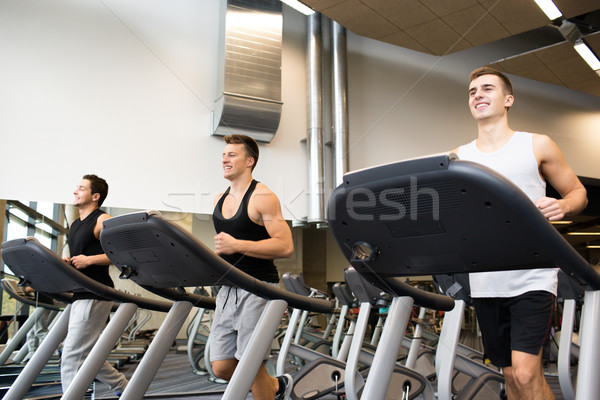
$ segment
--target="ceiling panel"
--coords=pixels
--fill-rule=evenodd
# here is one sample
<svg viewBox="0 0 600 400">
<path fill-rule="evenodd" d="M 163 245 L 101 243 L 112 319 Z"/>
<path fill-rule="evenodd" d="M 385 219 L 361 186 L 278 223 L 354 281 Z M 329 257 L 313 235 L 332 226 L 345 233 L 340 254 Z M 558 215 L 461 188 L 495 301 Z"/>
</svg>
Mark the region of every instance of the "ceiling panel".
<svg viewBox="0 0 600 400">
<path fill-rule="evenodd" d="M 533 0 L 480 0 L 480 2 L 485 9 L 502 24 L 509 33 L 506 37 L 524 32 L 544 26 L 550 22 L 543 12 L 538 7 Z"/>
<path fill-rule="evenodd" d="M 377 39 L 387 36 L 397 31 L 397 27 L 382 15 L 358 0 L 347 0 L 342 3 L 331 7 L 327 10 L 330 14 L 335 16 L 334 20 L 345 27 L 349 26 L 353 26 L 352 31 L 359 35 L 371 37 Z"/>
<path fill-rule="evenodd" d="M 536 79 L 545 82 L 560 85 L 564 83 L 533 53 L 529 53 L 518 57 L 506 60 L 500 63 L 496 63 L 491 65 L 502 71 L 525 77 L 532 79 Z"/>
<path fill-rule="evenodd" d="M 438 18 L 442 18 L 449 15 L 453 14 L 462 10 L 470 8 L 479 4 L 478 0 L 458 0 L 450 1 L 428 0 L 420 0 L 420 2 L 432 11 Z M 414 0 L 406 0 L 405 3 L 414 3 Z"/>
<path fill-rule="evenodd" d="M 412 37 L 407 33 L 403 31 L 399 31 L 381 39 L 385 39 L 385 42 L 396 45 L 402 47 L 407 48 L 421 52 L 427 53 L 431 52 L 427 48 L 418 42 Z"/>
<path fill-rule="evenodd" d="M 422 24 L 438 18 L 430 9 L 418 1 L 410 0 L 391 1 L 387 0 L 361 0 L 364 4 L 374 10 L 378 13 L 385 16 L 389 21 L 395 25 L 397 31 L 402 31 L 397 27 L 403 27 L 404 29 Z"/>
<path fill-rule="evenodd" d="M 510 36 L 510 32 L 490 13 L 480 5 L 476 5 L 448 15 L 443 19 L 447 24 L 473 46 L 483 44 Z"/>
<path fill-rule="evenodd" d="M 592 34 L 585 37 L 585 39 L 589 46 L 594 50 L 597 55 L 600 54 L 600 33 L 595 33 L 597 34 Z"/>
<path fill-rule="evenodd" d="M 540 81 L 559 85 L 600 97 L 600 77 L 581 58 L 570 43 L 563 42 L 521 55 L 496 62 L 491 65 L 505 72 Z M 585 36 L 586 41 L 596 53 L 600 55 L 600 33 Z"/>
<path fill-rule="evenodd" d="M 472 46 L 445 22 L 440 19 L 436 19 L 429 22 L 413 27 L 406 29 L 406 33 L 418 43 L 427 49 L 429 54 L 443 55 L 472 47 Z M 432 31 L 438 32 L 438 35 L 430 35 Z"/>
<path fill-rule="evenodd" d="M 533 0 L 454 0 L 450 1 L 426 0 L 300 0 L 304 3 L 357 34 L 414 50 L 440 56 L 549 26 L 551 23 L 538 7 Z M 600 77 L 581 60 L 570 44 L 565 42 L 492 64 L 505 72 L 567 87 L 600 96 Z M 566 18 L 573 18 L 600 10 L 600 0 L 553 0 Z M 596 32 L 585 37 L 591 48 L 600 56 L 600 36 Z M 599 27 L 595 25 L 591 31 L 598 32 Z"/>
<path fill-rule="evenodd" d="M 552 0 L 566 18 L 570 18 L 584 14 L 593 11 L 598 10 L 600 7 L 598 0 Z"/>
<path fill-rule="evenodd" d="M 399 36 L 393 34 L 403 32 L 414 38 L 414 42 L 407 42 L 406 47 L 419 51 L 425 47 L 430 54 L 443 55 L 493 41 L 543 26 L 550 22 L 533 1 L 519 0 L 455 0 L 451 1 L 423 0 L 301 0 L 307 5 L 339 23 L 351 31 L 357 34 L 391 43 L 390 38 Z M 444 43 L 431 44 L 440 41 Z"/>
</svg>

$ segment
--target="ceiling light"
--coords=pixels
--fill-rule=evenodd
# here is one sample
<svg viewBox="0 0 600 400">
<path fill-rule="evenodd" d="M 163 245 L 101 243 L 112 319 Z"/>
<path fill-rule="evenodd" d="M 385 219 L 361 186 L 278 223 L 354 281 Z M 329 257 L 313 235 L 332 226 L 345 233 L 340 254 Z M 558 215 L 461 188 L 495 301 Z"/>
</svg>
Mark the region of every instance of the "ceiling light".
<svg viewBox="0 0 600 400">
<path fill-rule="evenodd" d="M 560 11 L 552 1 L 553 0 L 534 0 L 535 2 L 539 7 L 547 16 L 550 20 L 554 20 L 560 18 L 562 15 L 561 11 Z"/>
<path fill-rule="evenodd" d="M 550 221 L 551 224 L 556 225 L 563 225 L 572 224 L 573 222 L 574 221 L 563 220 L 559 220 L 557 221 Z"/>
<path fill-rule="evenodd" d="M 600 236 L 600 232 L 568 232 L 567 235 L 582 236 Z"/>
<path fill-rule="evenodd" d="M 307 6 L 301 3 L 297 0 L 280 0 L 284 3 L 302 13 L 306 15 L 311 15 L 315 13 L 316 12 Z"/>
<path fill-rule="evenodd" d="M 575 49 L 579 54 L 594 71 L 600 70 L 600 61 L 598 58 L 583 40 L 578 40 L 574 45 Z"/>
<path fill-rule="evenodd" d="M 600 249 L 600 245 L 590 245 L 586 246 L 586 248 L 591 249 Z"/>
</svg>

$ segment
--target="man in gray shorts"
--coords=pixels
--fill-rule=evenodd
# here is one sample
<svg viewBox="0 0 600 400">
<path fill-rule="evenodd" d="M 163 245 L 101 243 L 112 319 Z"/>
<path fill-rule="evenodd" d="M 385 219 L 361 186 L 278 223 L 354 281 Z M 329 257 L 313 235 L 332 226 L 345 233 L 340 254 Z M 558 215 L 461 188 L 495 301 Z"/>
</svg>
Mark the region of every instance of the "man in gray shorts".
<svg viewBox="0 0 600 400">
<path fill-rule="evenodd" d="M 239 269 L 260 280 L 274 284 L 279 283 L 279 276 L 273 260 L 277 258 L 289 258 L 293 252 L 292 232 L 282 215 L 280 204 L 275 194 L 264 185 L 253 179 L 252 172 L 258 160 L 259 152 L 258 145 L 252 138 L 242 135 L 225 136 L 226 145 L 222 160 L 224 177 L 230 181 L 230 187 L 215 197 L 213 219 L 217 234 L 214 239 L 216 252 L 224 259 Z M 214 374 L 221 379 L 230 380 L 266 304 L 266 300 L 236 287 L 223 286 L 216 297 L 216 308 L 210 335 L 210 357 Z M 288 398 L 293 386 L 292 378 L 288 374 L 275 378 L 268 374 L 263 362 L 251 387 L 254 400 L 283 400 Z"/>
</svg>

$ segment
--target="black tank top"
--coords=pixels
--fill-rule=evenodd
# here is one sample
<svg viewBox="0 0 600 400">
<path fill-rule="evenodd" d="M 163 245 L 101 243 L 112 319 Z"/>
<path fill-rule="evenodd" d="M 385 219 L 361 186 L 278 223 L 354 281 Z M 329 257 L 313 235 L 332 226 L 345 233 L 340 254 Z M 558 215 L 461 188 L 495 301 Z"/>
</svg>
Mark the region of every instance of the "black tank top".
<svg viewBox="0 0 600 400">
<path fill-rule="evenodd" d="M 94 230 L 98 217 L 105 212 L 97 208 L 83 220 L 78 219 L 73 222 L 69 231 L 68 238 L 68 243 L 71 257 L 79 255 L 84 255 L 89 256 L 93 255 L 104 254 L 100 241 L 94 236 Z M 113 282 L 108 272 L 109 265 L 91 265 L 86 268 L 79 270 L 87 276 L 110 287 L 114 287 Z M 74 300 L 85 299 L 104 299 L 92 293 L 86 292 L 74 293 Z"/>
<path fill-rule="evenodd" d="M 270 238 L 266 228 L 253 222 L 248 215 L 248 208 L 249 200 L 258 182 L 253 179 L 245 194 L 235 215 L 228 219 L 224 218 L 222 214 L 222 209 L 223 203 L 230 191 L 230 187 L 226 190 L 216 205 L 213 214 L 213 221 L 216 233 L 225 232 L 237 239 L 244 240 L 258 241 Z M 222 254 L 221 257 L 244 272 L 260 280 L 275 283 L 279 282 L 279 276 L 275 265 L 272 260 L 251 257 L 240 253 Z"/>
</svg>

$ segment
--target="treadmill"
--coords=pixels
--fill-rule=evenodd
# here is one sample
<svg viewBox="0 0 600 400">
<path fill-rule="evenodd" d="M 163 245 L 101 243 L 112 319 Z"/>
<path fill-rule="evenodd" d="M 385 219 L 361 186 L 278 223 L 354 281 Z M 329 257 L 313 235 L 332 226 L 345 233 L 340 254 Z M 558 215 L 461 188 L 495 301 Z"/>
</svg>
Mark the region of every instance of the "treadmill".
<svg viewBox="0 0 600 400">
<path fill-rule="evenodd" d="M 172 308 L 183 307 L 190 295 L 184 287 L 227 285 L 236 286 L 269 300 L 251 338 L 247 349 L 239 363 L 222 397 L 225 400 L 241 400 L 247 397 L 252 383 L 262 362 L 262 357 L 270 347 L 276 330 L 288 306 L 320 313 L 332 313 L 333 303 L 327 300 L 312 298 L 292 293 L 256 279 L 236 268 L 224 260 L 195 237 L 175 224 L 164 218 L 157 210 L 128 214 L 105 220 L 100 239 L 107 256 L 121 272 L 121 276 L 132 280 L 146 289 L 174 301 Z M 144 358 L 136 370 L 122 396 L 122 400 L 141 399 L 145 392 L 145 369 L 151 370 L 152 361 Z M 166 320 L 161 327 L 168 325 Z M 153 342 L 148 351 L 152 350 Z"/>
<path fill-rule="evenodd" d="M 67 263 L 32 237 L 8 241 L 2 244 L 2 257 L 4 262 L 20 279 L 19 284 L 30 286 L 36 290 L 57 298 L 69 298 L 64 292 L 90 291 L 98 295 L 121 303 L 94 347 L 80 368 L 73 382 L 63 395 L 63 399 L 80 399 L 84 397 L 99 370 L 132 317 L 138 306 L 152 310 L 166 312 L 171 308 L 171 302 L 146 299 L 126 293 L 104 285 L 88 277 Z M 19 400 L 23 398 L 54 352 L 66 336 L 70 311 L 69 303 L 46 337 L 5 395 L 4 400 Z"/>
<path fill-rule="evenodd" d="M 412 289 L 405 291 L 395 284 L 396 277 L 407 276 L 560 267 L 570 277 L 581 283 L 585 289 L 583 321 L 576 396 L 578 400 L 595 398 L 600 391 L 600 379 L 596 376 L 600 366 L 600 342 L 596 339 L 600 333 L 600 276 L 543 216 L 523 192 L 500 174 L 480 164 L 461 160 L 452 154 L 392 163 L 349 173 L 344 176 L 343 183 L 333 191 L 328 207 L 328 223 L 340 249 L 353 267 L 365 278 L 382 289 L 397 294 L 404 307 L 412 306 Z M 382 400 L 382 383 L 388 382 L 392 363 L 385 357 L 386 345 L 395 346 L 393 338 L 390 343 L 380 343 L 373 367 L 383 379 L 368 379 L 362 395 L 371 400 Z M 438 380 L 452 370 L 455 357 L 454 338 L 441 337 L 439 343 L 451 350 L 443 365 L 438 365 Z M 451 378 L 439 383 L 438 392 L 450 396 Z M 461 326 L 447 328 L 455 337 Z M 445 318 L 444 325 L 450 324 Z"/>
</svg>

